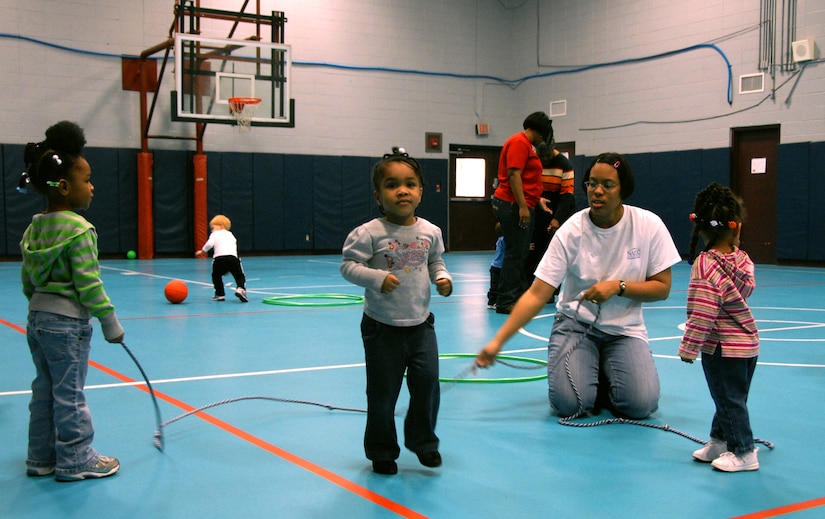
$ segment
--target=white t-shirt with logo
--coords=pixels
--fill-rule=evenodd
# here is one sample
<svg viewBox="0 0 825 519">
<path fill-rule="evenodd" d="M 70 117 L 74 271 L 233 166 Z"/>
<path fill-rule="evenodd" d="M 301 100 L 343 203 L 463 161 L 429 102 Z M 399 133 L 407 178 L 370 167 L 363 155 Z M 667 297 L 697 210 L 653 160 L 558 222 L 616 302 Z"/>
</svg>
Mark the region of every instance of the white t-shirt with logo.
<svg viewBox="0 0 825 519">
<path fill-rule="evenodd" d="M 660 217 L 650 211 L 624 204 L 624 214 L 617 224 L 607 229 L 598 228 L 589 218 L 589 208 L 576 212 L 557 231 L 535 272 L 536 277 L 555 287 L 562 286 L 556 307 L 558 312 L 586 323 L 596 322 L 594 327 L 608 334 L 636 337 L 647 340 L 647 333 L 642 314 L 642 303 L 623 297 L 613 296 L 599 306 L 587 301 L 579 301 L 583 292 L 598 282 L 608 280 L 622 280 L 626 282 L 640 282 L 680 262 L 681 258 L 670 234 Z"/>
</svg>

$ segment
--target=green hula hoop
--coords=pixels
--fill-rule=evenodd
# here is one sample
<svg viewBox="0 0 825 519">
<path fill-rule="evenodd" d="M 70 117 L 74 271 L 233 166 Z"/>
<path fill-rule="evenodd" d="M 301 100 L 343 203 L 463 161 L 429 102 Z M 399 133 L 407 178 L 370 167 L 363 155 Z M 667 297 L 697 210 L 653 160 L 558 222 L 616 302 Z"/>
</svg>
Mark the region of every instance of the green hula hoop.
<svg viewBox="0 0 825 519">
<path fill-rule="evenodd" d="M 334 293 L 323 293 L 319 294 L 302 294 L 266 297 L 262 301 L 267 304 L 286 306 L 313 307 L 322 307 L 345 306 L 362 304 L 364 301 L 364 297 L 359 295 Z M 307 299 L 323 300 L 325 301 L 300 301 Z"/>
<path fill-rule="evenodd" d="M 505 383 L 528 382 L 546 379 L 547 375 L 546 371 L 542 375 L 519 377 L 495 378 L 439 378 L 439 382 L 460 383 Z M 497 355 L 497 359 L 517 361 L 547 366 L 547 361 L 543 360 L 516 356 L 501 355 Z M 477 354 L 469 353 L 453 353 L 449 354 L 439 354 L 439 359 L 477 357 Z"/>
</svg>

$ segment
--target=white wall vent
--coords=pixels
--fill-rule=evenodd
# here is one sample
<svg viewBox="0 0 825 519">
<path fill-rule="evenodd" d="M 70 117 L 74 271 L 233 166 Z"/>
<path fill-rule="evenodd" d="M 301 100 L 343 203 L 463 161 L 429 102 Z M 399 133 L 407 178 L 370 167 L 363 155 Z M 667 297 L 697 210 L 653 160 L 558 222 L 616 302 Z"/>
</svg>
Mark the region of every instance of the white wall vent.
<svg viewBox="0 0 825 519">
<path fill-rule="evenodd" d="M 764 73 L 756 73 L 758 74 L 741 75 L 739 83 L 739 94 L 758 93 L 764 91 Z"/>
<path fill-rule="evenodd" d="M 567 107 L 566 100 L 560 100 L 558 101 L 551 101 L 550 104 L 549 117 L 554 117 L 565 116 L 567 112 Z"/>
</svg>

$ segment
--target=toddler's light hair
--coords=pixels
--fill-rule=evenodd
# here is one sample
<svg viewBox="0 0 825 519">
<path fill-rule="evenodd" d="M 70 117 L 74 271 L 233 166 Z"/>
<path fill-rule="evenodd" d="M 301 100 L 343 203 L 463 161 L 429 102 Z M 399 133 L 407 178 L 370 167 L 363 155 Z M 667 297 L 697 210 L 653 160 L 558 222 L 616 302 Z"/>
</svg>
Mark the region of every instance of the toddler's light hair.
<svg viewBox="0 0 825 519">
<path fill-rule="evenodd" d="M 211 219 L 210 223 L 210 227 L 214 227 L 215 224 L 221 225 L 225 230 L 230 230 L 231 226 L 231 222 L 229 218 L 223 215 L 216 215 Z"/>
</svg>

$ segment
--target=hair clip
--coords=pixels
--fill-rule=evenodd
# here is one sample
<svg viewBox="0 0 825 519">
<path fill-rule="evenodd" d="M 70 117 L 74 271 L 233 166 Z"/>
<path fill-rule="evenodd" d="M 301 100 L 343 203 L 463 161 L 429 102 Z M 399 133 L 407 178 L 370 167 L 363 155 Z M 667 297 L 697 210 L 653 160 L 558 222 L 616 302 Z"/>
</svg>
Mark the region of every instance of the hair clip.
<svg viewBox="0 0 825 519">
<path fill-rule="evenodd" d="M 59 166 L 61 166 L 63 162 L 57 154 L 52 154 L 51 159 Z"/>
<path fill-rule="evenodd" d="M 386 154 L 382 157 L 385 159 L 396 156 L 409 157 L 408 153 L 407 153 L 403 147 L 394 147 L 396 146 L 392 147 L 392 153 Z"/>
<path fill-rule="evenodd" d="M 47 186 L 56 188 L 60 187 L 60 181 L 46 181 L 46 184 Z"/>
<path fill-rule="evenodd" d="M 717 220 L 711 220 L 707 223 L 713 228 L 722 227 L 726 226 L 731 229 L 736 228 L 737 224 L 735 221 L 722 222 Z"/>
<path fill-rule="evenodd" d="M 619 169 L 620 165 L 621 167 L 621 162 L 618 160 L 614 162 L 613 166 L 615 169 Z"/>
<path fill-rule="evenodd" d="M 734 221 L 722 222 L 718 220 L 711 220 L 706 223 L 711 227 L 714 228 L 726 226 L 732 229 L 736 228 L 738 224 Z M 692 221 L 696 223 L 704 223 L 704 219 L 703 221 L 696 213 L 690 213 L 689 218 Z"/>
</svg>

